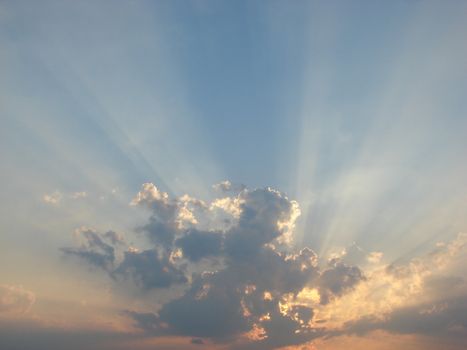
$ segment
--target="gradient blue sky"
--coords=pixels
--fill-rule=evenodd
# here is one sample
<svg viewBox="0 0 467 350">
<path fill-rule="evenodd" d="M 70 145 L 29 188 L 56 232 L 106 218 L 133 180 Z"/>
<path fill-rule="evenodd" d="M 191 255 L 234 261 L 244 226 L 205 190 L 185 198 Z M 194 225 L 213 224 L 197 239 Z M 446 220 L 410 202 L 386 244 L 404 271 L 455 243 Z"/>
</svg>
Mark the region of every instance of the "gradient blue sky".
<svg viewBox="0 0 467 350">
<path fill-rule="evenodd" d="M 383 252 L 383 263 L 404 262 L 427 253 L 439 241 L 456 242 L 458 233 L 467 231 L 467 43 L 467 3 L 463 1 L 94 1 L 5 1 L 0 1 L 0 158 L 0 284 L 35 294 L 33 312 L 43 319 L 59 318 L 78 327 L 88 319 L 73 307 L 59 316 L 49 310 L 85 300 L 109 283 L 79 264 L 64 263 L 59 248 L 70 245 L 72 232 L 83 225 L 101 232 L 113 230 L 131 235 L 134 245 L 141 240 L 136 231 L 148 214 L 128 205 L 143 183 L 152 183 L 173 198 L 186 194 L 210 202 L 217 196 L 211 186 L 226 179 L 251 189 L 273 187 L 299 203 L 302 212 L 296 224 L 292 248 L 311 247 L 323 261 L 355 243 L 366 252 Z M 117 296 L 93 296 L 109 314 L 131 299 L 140 309 L 144 302 L 158 304 L 169 290 L 156 297 L 138 296 L 123 291 Z M 64 298 L 57 290 L 76 291 L 76 297 Z"/>
</svg>

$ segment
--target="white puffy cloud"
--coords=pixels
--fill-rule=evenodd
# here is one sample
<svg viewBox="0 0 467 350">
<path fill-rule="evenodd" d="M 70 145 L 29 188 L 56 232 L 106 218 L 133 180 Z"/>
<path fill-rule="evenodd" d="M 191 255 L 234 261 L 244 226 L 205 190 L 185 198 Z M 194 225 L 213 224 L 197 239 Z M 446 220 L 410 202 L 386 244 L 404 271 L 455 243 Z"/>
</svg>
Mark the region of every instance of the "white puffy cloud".
<svg viewBox="0 0 467 350">
<path fill-rule="evenodd" d="M 137 194 L 135 198 L 131 201 L 130 205 L 145 205 L 151 207 L 154 203 L 158 203 L 167 205 L 169 201 L 167 193 L 159 190 L 154 184 L 150 183 L 143 184 L 141 190 Z"/>
</svg>

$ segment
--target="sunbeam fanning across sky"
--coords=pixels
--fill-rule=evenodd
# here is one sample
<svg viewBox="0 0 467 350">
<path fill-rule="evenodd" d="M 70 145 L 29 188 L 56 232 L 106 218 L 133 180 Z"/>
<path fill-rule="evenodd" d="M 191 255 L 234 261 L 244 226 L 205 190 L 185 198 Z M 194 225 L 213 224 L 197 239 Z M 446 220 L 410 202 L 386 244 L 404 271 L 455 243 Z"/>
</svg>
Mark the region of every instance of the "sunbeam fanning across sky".
<svg viewBox="0 0 467 350">
<path fill-rule="evenodd" d="M 346 349 L 463 350 L 467 343 L 467 55 L 467 1 L 313 1 L 141 0 L 91 1 L 0 1 L 0 175 L 0 350 L 291 349 L 332 350 Z"/>
</svg>

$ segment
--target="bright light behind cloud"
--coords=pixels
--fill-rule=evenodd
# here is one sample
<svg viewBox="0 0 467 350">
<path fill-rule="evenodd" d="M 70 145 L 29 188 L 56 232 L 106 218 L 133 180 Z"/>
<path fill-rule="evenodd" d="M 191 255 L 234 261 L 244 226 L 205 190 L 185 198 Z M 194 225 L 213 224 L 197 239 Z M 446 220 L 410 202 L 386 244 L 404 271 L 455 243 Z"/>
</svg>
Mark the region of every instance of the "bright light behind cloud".
<svg viewBox="0 0 467 350">
<path fill-rule="evenodd" d="M 318 349 L 463 349 L 467 340 L 467 287 L 464 268 L 467 261 L 467 162 L 467 104 L 464 96 L 467 89 L 467 4 L 454 1 L 329 2 L 235 1 L 24 1 L 0 3 L 0 160 L 0 348 L 29 350 L 80 349 Z"/>
</svg>

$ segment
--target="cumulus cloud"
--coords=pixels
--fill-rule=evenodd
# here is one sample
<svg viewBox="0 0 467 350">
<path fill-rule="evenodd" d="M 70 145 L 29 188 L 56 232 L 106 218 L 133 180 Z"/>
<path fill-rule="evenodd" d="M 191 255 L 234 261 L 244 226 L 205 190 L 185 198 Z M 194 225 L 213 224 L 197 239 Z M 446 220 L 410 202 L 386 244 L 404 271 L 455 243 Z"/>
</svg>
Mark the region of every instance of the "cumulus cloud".
<svg viewBox="0 0 467 350">
<path fill-rule="evenodd" d="M 420 319 L 454 310 L 452 304 L 427 307 L 442 279 L 435 271 L 440 271 L 465 249 L 465 237 L 461 235 L 451 243 L 440 244 L 425 257 L 412 260 L 405 264 L 383 264 L 381 251 L 368 252 L 354 244 L 334 255 L 324 266 L 320 266 L 317 254 L 309 247 L 295 248 L 293 244 L 293 233 L 300 209 L 298 204 L 279 191 L 270 188 L 252 189 L 243 188 L 228 195 L 229 183 L 222 183 L 222 197 L 206 201 L 185 195 L 173 198 L 152 184 L 144 184 L 130 204 L 149 210 L 147 222 L 138 226 L 136 231 L 148 238 L 151 246 L 138 249 L 128 246 L 123 238 L 112 231 L 102 234 L 89 230 L 80 230 L 81 243 L 76 247 L 62 248 L 64 254 L 75 256 L 92 265 L 104 269 L 115 282 L 125 280 L 144 290 L 167 289 L 179 284 L 185 286 L 169 300 L 149 310 L 127 310 L 123 313 L 133 320 L 135 326 L 148 334 L 158 336 L 185 336 L 192 340 L 192 344 L 200 344 L 207 339 L 231 343 L 236 348 L 271 348 L 304 343 L 319 337 L 345 333 L 357 333 L 377 329 L 398 330 L 387 320 L 401 320 L 404 310 L 418 310 Z M 463 318 L 452 318 L 456 320 L 450 329 L 462 330 L 465 324 Z M 418 307 L 410 309 L 410 302 L 419 300 Z M 432 297 L 421 298 L 429 289 Z M 459 301 L 456 307 L 464 305 Z"/>
<path fill-rule="evenodd" d="M 13 314 L 21 314 L 27 312 L 35 302 L 35 294 L 21 286 L 13 285 L 0 285 L 0 314 L 4 313 Z"/>
<path fill-rule="evenodd" d="M 319 269 L 317 256 L 309 247 L 295 251 L 290 245 L 295 222 L 300 214 L 299 204 L 280 192 L 270 188 L 249 190 L 242 187 L 238 193 L 215 199 L 208 203 L 186 196 L 172 199 L 152 184 L 145 184 L 131 203 L 149 209 L 151 214 L 148 223 L 139 227 L 155 245 L 155 250 L 145 252 L 153 263 L 159 260 L 156 249 L 171 257 L 176 251 L 181 253 L 176 255 L 188 264 L 187 273 L 191 270 L 191 276 L 187 276 L 188 288 L 183 295 L 164 304 L 152 313 L 128 311 L 138 327 L 153 334 L 182 335 L 196 339 L 209 338 L 223 340 L 239 337 L 262 344 L 266 348 L 280 344 L 296 343 L 297 339 L 310 339 L 316 335 L 316 330 L 309 325 L 314 315 L 312 307 L 301 304 L 297 296 L 312 284 L 319 286 L 320 293 L 337 297 L 357 284 L 363 275 L 357 267 L 337 263 L 323 271 Z M 167 286 L 171 284 L 160 275 L 161 266 L 153 266 L 150 271 L 153 275 L 152 286 L 158 281 Z M 165 266 L 165 271 L 179 282 L 183 282 L 180 273 Z M 229 225 L 223 225 L 216 210 L 221 210 L 230 218 Z M 231 183 L 225 182 L 217 186 L 222 192 L 231 191 Z M 116 272 L 121 271 L 133 253 L 125 253 L 125 259 Z M 188 218 L 189 225 L 181 225 L 181 217 Z M 140 274 L 139 278 L 141 283 L 145 274 Z M 170 264 L 171 260 L 166 258 L 165 263 Z M 132 261 L 131 266 L 139 265 Z M 203 223 L 207 223 L 202 230 Z"/>
</svg>

